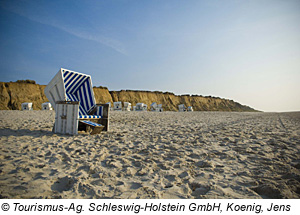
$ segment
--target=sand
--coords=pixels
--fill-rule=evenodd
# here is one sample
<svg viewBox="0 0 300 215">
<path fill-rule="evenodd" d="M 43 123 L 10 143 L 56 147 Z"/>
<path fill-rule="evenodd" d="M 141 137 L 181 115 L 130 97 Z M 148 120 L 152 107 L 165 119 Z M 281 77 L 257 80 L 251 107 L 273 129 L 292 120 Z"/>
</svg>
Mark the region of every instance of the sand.
<svg viewBox="0 0 300 215">
<path fill-rule="evenodd" d="M 240 113 L 218 112 L 165 112 L 161 113 L 151 112 L 111 112 L 110 131 L 95 135 L 80 134 L 76 136 L 63 135 L 51 133 L 55 115 L 54 111 L 0 111 L 0 198 L 166 198 L 170 199 L 177 198 L 300 198 L 300 112 L 282 113 Z"/>
</svg>

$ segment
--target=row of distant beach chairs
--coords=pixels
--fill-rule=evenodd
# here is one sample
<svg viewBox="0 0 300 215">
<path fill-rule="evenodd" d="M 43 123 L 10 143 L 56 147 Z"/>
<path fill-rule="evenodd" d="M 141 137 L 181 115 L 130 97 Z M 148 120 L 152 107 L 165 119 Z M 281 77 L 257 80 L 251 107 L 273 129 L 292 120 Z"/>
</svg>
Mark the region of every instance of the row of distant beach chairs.
<svg viewBox="0 0 300 215">
<path fill-rule="evenodd" d="M 122 102 L 115 102 L 113 103 L 114 107 L 111 107 L 111 103 L 110 102 L 106 103 L 109 104 L 110 110 L 115 111 L 147 111 L 147 105 L 143 103 L 137 103 L 136 106 L 134 106 L 132 107 L 131 103 L 127 102 L 123 102 L 124 104 L 123 108 L 122 106 Z M 150 105 L 150 111 L 159 112 L 163 112 L 162 104 L 158 104 L 155 102 Z M 193 107 L 191 106 L 190 105 L 187 109 L 184 104 L 180 104 L 179 106 L 178 104 L 178 111 L 181 112 L 189 111 L 189 112 L 193 111 Z"/>
<path fill-rule="evenodd" d="M 109 102 L 105 104 L 109 104 L 109 109 L 113 111 L 147 111 L 147 105 L 143 103 L 137 103 L 136 106 L 134 106 L 132 107 L 131 103 L 127 102 L 123 102 L 123 106 L 122 107 L 122 102 L 114 102 L 114 107 L 111 107 L 111 103 Z M 155 102 L 153 103 L 152 103 L 150 107 L 150 111 L 159 112 L 163 112 L 162 104 L 158 104 Z M 178 107 L 179 112 L 192 111 L 194 111 L 193 110 L 192 106 L 190 106 L 186 109 L 185 105 L 183 104 L 179 104 Z M 26 102 L 27 103 L 22 103 L 21 108 L 22 106 L 22 110 L 33 110 L 32 105 L 32 103 Z M 47 102 L 42 104 L 42 110 L 53 110 L 52 106 L 50 102 Z"/>
<path fill-rule="evenodd" d="M 111 103 L 110 102 L 106 103 L 109 104 L 110 110 L 115 111 L 147 111 L 148 106 L 146 104 L 142 103 L 138 103 L 134 106 L 130 105 L 132 104 L 128 102 L 123 102 L 123 106 L 122 107 L 122 102 L 113 102 L 114 107 L 111 107 Z M 156 102 L 153 102 L 150 107 L 150 111 L 163 112 L 162 104 L 158 104 L 158 106 Z"/>
<path fill-rule="evenodd" d="M 30 102 L 26 102 L 21 104 L 21 109 L 24 110 L 33 110 L 32 103 Z M 52 106 L 50 102 L 45 102 L 47 103 L 42 103 L 42 110 L 53 110 Z"/>
</svg>

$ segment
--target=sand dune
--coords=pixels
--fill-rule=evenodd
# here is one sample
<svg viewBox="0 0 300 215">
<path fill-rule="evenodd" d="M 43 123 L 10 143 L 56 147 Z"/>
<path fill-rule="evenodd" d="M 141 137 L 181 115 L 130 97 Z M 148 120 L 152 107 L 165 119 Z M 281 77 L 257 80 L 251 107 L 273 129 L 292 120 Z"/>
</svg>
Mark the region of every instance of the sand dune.
<svg viewBox="0 0 300 215">
<path fill-rule="evenodd" d="M 111 112 L 110 131 L 94 136 L 83 134 L 76 136 L 53 134 L 52 129 L 55 115 L 53 111 L 0 111 L 0 198 L 7 198 L 300 198 L 300 112 L 290 113 L 239 113 L 217 112 L 189 112 L 184 113 L 172 112 L 155 113 L 149 112 Z"/>
</svg>

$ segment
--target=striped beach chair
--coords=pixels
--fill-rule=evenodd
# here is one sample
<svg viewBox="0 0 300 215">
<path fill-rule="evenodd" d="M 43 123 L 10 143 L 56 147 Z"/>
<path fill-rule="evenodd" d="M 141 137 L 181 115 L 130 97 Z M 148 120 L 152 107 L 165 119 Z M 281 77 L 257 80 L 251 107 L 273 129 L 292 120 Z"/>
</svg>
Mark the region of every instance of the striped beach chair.
<svg viewBox="0 0 300 215">
<path fill-rule="evenodd" d="M 51 104 L 56 112 L 56 115 L 54 129 L 55 133 L 60 133 L 77 134 L 77 130 L 85 130 L 93 134 L 101 132 L 103 130 L 108 132 L 109 126 L 109 104 L 96 104 L 96 103 L 92 86 L 91 76 L 84 74 L 61 68 L 60 70 L 49 83 L 45 89 L 45 94 Z"/>
</svg>

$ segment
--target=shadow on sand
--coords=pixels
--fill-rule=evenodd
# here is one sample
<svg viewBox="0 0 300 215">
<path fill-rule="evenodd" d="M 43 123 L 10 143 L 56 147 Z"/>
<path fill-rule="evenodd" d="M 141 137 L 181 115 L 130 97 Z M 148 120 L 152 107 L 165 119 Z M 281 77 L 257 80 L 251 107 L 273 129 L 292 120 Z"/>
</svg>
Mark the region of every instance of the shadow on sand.
<svg viewBox="0 0 300 215">
<path fill-rule="evenodd" d="M 47 130 L 42 130 L 44 129 L 39 130 L 27 129 L 16 129 L 18 130 L 7 128 L 3 128 L 1 129 L 0 130 L 0 136 L 30 136 L 35 137 L 48 136 L 50 137 L 55 135 L 58 136 L 67 137 L 72 135 L 60 134 L 56 134 L 51 131 Z"/>
</svg>

